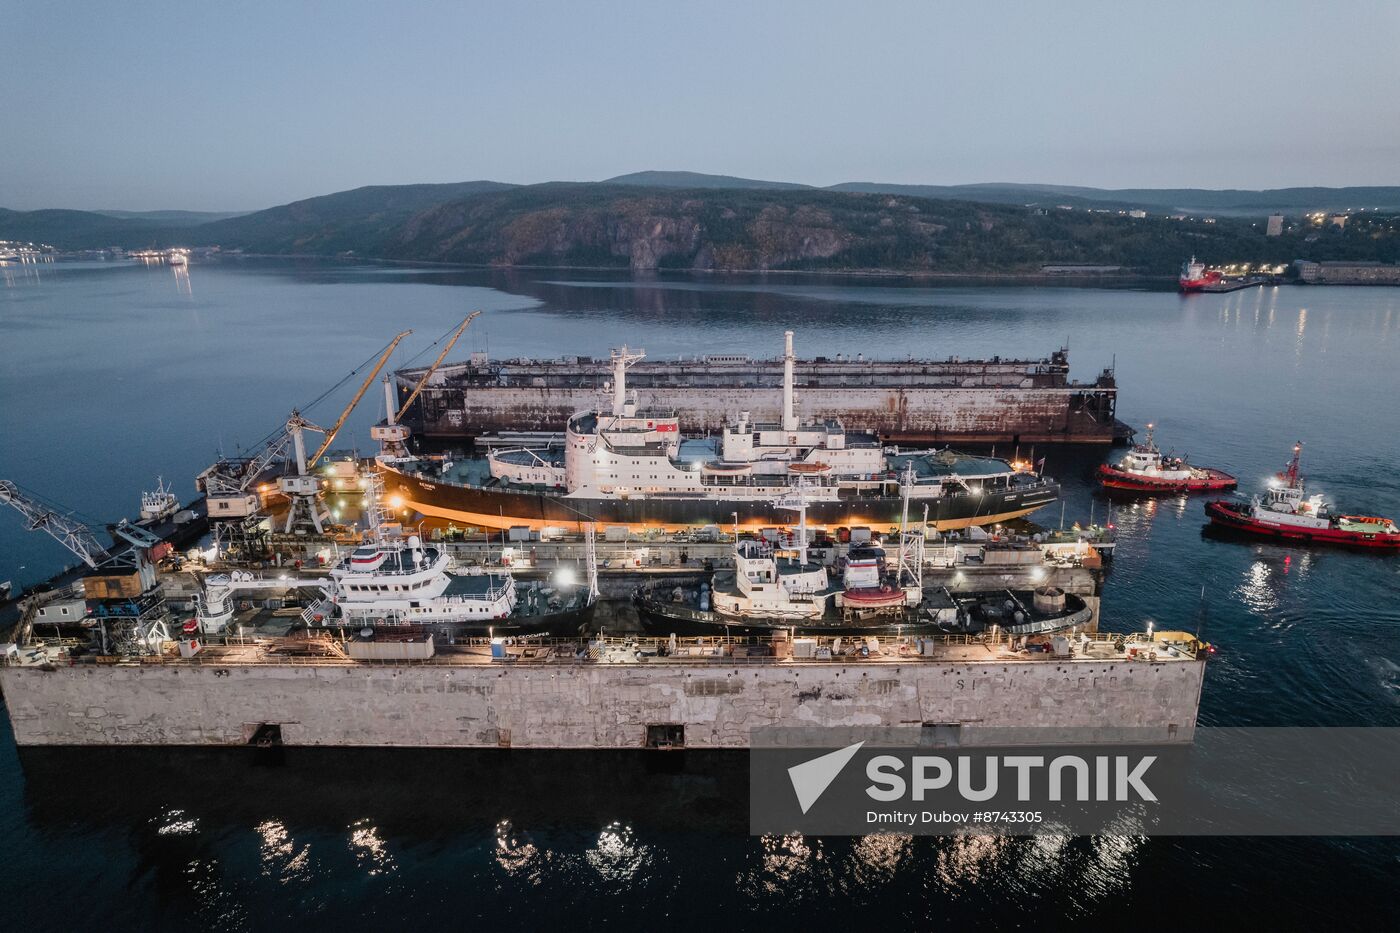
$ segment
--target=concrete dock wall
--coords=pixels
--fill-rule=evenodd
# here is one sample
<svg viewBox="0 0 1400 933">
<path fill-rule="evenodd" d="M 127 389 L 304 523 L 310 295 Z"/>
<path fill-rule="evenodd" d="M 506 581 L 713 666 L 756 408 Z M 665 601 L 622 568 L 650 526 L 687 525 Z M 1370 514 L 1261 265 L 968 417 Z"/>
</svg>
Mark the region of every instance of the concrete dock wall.
<svg viewBox="0 0 1400 933">
<path fill-rule="evenodd" d="M 918 726 L 924 723 L 961 724 L 961 742 L 976 745 L 979 730 L 994 728 L 1074 727 L 1104 730 L 1131 728 L 1158 742 L 1188 742 L 1194 729 L 1205 662 L 997 661 L 937 661 L 858 663 L 651 662 L 636 664 L 285 664 L 226 665 L 189 663 L 0 667 L 0 684 L 19 745 L 242 745 L 264 724 L 278 724 L 283 744 L 317 746 L 636 748 L 645 744 L 648 725 L 683 725 L 685 747 L 746 747 L 752 728 L 777 726 Z"/>
</svg>

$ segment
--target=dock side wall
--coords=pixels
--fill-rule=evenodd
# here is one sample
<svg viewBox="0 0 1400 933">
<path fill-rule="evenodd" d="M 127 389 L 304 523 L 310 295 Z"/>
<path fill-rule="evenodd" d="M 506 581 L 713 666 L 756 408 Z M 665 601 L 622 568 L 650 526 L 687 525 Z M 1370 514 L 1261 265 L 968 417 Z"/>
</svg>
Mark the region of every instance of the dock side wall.
<svg viewBox="0 0 1400 933">
<path fill-rule="evenodd" d="M 771 726 L 882 726 L 961 723 L 964 743 L 975 744 L 978 729 L 993 727 L 1147 728 L 1160 741 L 1188 741 L 1194 729 L 1204 662 L 924 662 L 905 664 L 612 664 L 504 665 L 478 664 L 247 665 L 183 664 L 35 667 L 0 667 L 0 684 L 19 745 L 242 745 L 262 723 L 277 723 L 287 745 L 581 748 L 643 747 L 647 724 L 683 724 L 686 747 L 745 747 L 752 729 Z"/>
</svg>

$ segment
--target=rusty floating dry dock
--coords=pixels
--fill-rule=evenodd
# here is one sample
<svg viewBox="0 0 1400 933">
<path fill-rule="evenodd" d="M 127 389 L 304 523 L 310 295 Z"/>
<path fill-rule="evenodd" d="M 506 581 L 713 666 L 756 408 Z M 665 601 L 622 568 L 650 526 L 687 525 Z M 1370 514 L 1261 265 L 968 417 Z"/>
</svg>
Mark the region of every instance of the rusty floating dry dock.
<svg viewBox="0 0 1400 933">
<path fill-rule="evenodd" d="M 848 429 L 872 431 L 891 442 L 944 443 L 1119 443 L 1131 438 L 1131 428 L 1116 419 L 1117 384 L 1113 369 L 1104 369 L 1092 383 L 1071 380 L 1067 348 L 1040 359 L 865 359 L 859 355 L 802 359 L 795 363 L 796 403 L 799 415 L 839 419 Z M 405 418 L 417 435 L 452 440 L 496 432 L 556 432 L 573 413 L 593 407 L 610 378 L 609 360 L 580 356 L 552 359 L 493 360 L 476 352 L 469 361 L 441 366 L 431 377 Z M 748 410 L 755 421 L 778 421 L 784 362 L 739 355 L 711 355 L 700 358 L 646 358 L 630 369 L 627 382 L 645 402 L 676 410 L 681 419 L 681 430 L 692 433 L 716 432 L 733 413 Z M 409 368 L 395 374 L 399 399 L 406 399 L 426 370 Z"/>
</svg>

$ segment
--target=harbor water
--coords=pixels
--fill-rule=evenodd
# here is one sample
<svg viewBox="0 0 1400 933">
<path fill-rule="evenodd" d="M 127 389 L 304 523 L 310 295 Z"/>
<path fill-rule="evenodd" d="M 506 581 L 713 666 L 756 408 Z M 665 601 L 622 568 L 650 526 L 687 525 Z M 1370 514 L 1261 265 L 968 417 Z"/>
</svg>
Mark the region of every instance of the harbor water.
<svg viewBox="0 0 1400 933">
<path fill-rule="evenodd" d="M 747 836 L 748 777 L 745 755 L 286 750 L 275 760 L 236 750 L 16 750 L 0 717 L 0 900 L 25 929 L 265 928 L 295 920 L 307 929 L 464 925 L 706 929 L 718 922 L 796 929 L 821 921 L 860 925 L 1060 928 L 1092 922 L 1181 922 L 1297 928 L 1334 920 L 1393 919 L 1400 842 L 1369 839 L 1092 839 L 760 838 Z M 638 278 L 566 271 L 513 272 L 228 259 L 174 267 L 89 262 L 0 268 L 0 474 L 100 525 L 130 515 L 160 473 L 187 499 L 196 473 L 219 453 L 249 448 L 373 354 L 398 330 L 414 329 L 395 365 L 432 361 L 430 346 L 473 309 L 485 310 L 455 351 L 484 350 L 496 357 L 594 354 L 625 343 L 658 357 L 728 353 L 774 356 L 790 328 L 801 356 L 1039 357 L 1068 344 L 1074 376 L 1086 382 L 1116 364 L 1120 418 L 1139 427 L 1154 421 L 1159 445 L 1237 475 L 1246 493 L 1284 466 L 1297 439 L 1310 486 L 1344 511 L 1400 516 L 1400 289 L 1279 286 L 1183 297 L 1173 292 L 786 276 Z M 1203 497 L 1112 501 L 1120 542 L 1101 605 L 1104 629 L 1196 628 L 1219 648 L 1206 676 L 1200 716 L 1203 725 L 1400 725 L 1400 557 L 1233 541 L 1204 534 Z M 1024 449 L 1065 485 L 1065 523 L 1109 516 L 1090 476 L 1109 449 Z M 0 579 L 31 585 L 73 560 L 66 550 L 0 512 Z M 368 425 L 383 414 L 372 392 L 337 445 L 369 450 Z M 321 424 L 332 422 L 351 389 L 302 412 Z M 1035 516 L 1057 526 L 1059 507 Z"/>
</svg>

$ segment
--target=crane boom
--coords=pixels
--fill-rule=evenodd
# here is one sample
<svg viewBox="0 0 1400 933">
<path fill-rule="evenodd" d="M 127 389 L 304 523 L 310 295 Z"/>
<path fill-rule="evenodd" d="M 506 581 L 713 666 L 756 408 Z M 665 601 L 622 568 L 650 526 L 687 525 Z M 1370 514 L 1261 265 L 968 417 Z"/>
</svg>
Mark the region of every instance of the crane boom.
<svg viewBox="0 0 1400 933">
<path fill-rule="evenodd" d="M 413 332 L 409 330 L 400 333 L 388 344 L 380 358 L 351 401 L 331 428 L 327 430 L 321 444 L 315 452 L 307 461 L 307 468 L 312 468 L 330 446 L 353 410 L 362 398 L 401 340 Z"/>
<path fill-rule="evenodd" d="M 433 375 L 455 343 L 475 318 L 481 314 L 480 310 L 471 312 L 456 330 L 414 388 L 397 413 L 390 422 L 392 424 L 400 422 L 411 404 L 419 395 L 429 378 Z"/>
<path fill-rule="evenodd" d="M 101 561 L 109 557 L 108 551 L 99 543 L 94 534 L 86 525 L 56 512 L 21 492 L 14 483 L 0 479 L 0 501 L 14 507 L 26 520 L 28 530 L 43 530 L 62 544 L 90 567 L 96 568 Z"/>
</svg>

